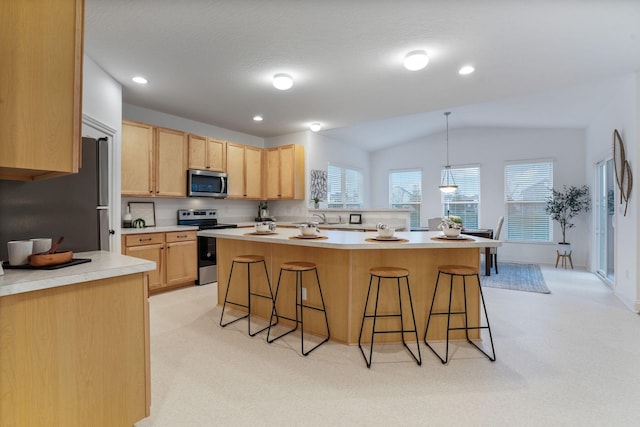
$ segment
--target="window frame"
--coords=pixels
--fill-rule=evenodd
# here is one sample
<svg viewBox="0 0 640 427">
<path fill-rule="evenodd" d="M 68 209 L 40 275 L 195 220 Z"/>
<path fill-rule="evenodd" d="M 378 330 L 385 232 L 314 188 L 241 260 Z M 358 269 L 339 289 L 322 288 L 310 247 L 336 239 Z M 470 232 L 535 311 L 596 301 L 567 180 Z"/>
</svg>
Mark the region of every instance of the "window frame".
<svg viewBox="0 0 640 427">
<path fill-rule="evenodd" d="M 327 204 L 328 208 L 339 209 L 358 209 L 363 207 L 364 203 L 364 169 L 353 166 L 334 162 L 329 162 L 327 168 Z M 358 203 L 346 203 L 346 171 L 354 172 L 359 174 Z M 332 167 L 341 169 L 341 181 L 340 186 L 342 202 L 339 207 L 337 203 L 333 203 L 331 199 L 331 185 L 332 181 L 331 179 L 330 170 Z"/>
<path fill-rule="evenodd" d="M 423 199 L 423 168 L 404 168 L 402 169 L 393 169 L 388 171 L 388 203 L 390 208 L 410 209 L 414 209 L 410 214 L 410 227 L 421 227 L 421 215 Z M 415 202 L 397 203 L 393 203 L 392 197 L 393 193 L 392 182 L 392 174 L 407 173 L 410 172 L 415 172 L 419 173 L 420 177 L 418 181 L 420 188 L 419 201 Z"/>
<path fill-rule="evenodd" d="M 550 158 L 542 158 L 538 159 L 528 159 L 513 161 L 508 161 L 504 163 L 504 190 L 504 238 L 501 240 L 521 243 L 546 244 L 554 242 L 553 227 L 553 221 L 549 215 L 544 210 L 546 204 L 546 200 L 551 196 L 553 187 L 555 163 L 554 159 Z M 509 195 L 514 192 L 508 189 L 509 183 L 507 175 L 507 170 L 509 166 L 524 165 L 540 165 L 543 164 L 549 164 L 548 184 L 545 185 L 545 194 L 538 195 L 538 200 L 509 200 Z M 515 219 L 510 215 L 511 209 L 509 208 L 518 204 L 524 206 L 537 207 L 538 212 L 536 217 L 546 217 L 545 229 L 548 237 L 545 239 L 536 239 L 516 238 L 510 237 L 510 225 Z M 528 187 L 532 187 L 536 183 L 531 183 Z M 521 235 L 526 233 L 520 233 Z"/>
<path fill-rule="evenodd" d="M 450 205 L 476 204 L 476 210 L 475 226 L 472 227 L 467 224 L 468 229 L 478 228 L 480 223 L 481 201 L 482 200 L 481 191 L 482 169 L 480 164 L 467 164 L 465 165 L 452 165 L 448 168 L 452 173 L 456 182 L 456 185 L 460 185 L 459 181 L 455 179 L 455 171 L 465 169 L 477 169 L 477 201 L 447 201 L 448 198 L 458 193 L 459 189 L 455 192 L 450 194 L 441 193 L 441 198 L 442 215 L 447 216 L 447 205 L 450 212 Z M 446 167 L 441 167 L 440 182 L 446 169 Z M 465 225 L 464 218 L 463 219 L 463 226 Z M 455 213 L 451 214 L 455 216 Z"/>
</svg>

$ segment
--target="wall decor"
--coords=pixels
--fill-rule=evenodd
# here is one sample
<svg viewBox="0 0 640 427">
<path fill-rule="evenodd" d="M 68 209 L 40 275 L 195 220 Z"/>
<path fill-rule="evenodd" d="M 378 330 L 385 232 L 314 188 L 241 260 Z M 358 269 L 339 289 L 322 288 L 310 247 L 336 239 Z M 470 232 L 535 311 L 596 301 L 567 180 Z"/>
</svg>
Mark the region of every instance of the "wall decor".
<svg viewBox="0 0 640 427">
<path fill-rule="evenodd" d="M 620 191 L 620 204 L 625 203 L 624 216 L 626 216 L 629 200 L 631 194 L 633 183 L 633 177 L 630 165 L 626 157 L 624 144 L 620 135 L 617 129 L 614 129 L 613 138 L 613 146 L 614 166 L 616 182 Z"/>
<path fill-rule="evenodd" d="M 133 221 L 137 219 L 142 219 L 144 222 L 144 227 L 155 227 L 155 207 L 154 202 L 129 202 L 128 204 Z"/>
<path fill-rule="evenodd" d="M 350 217 L 349 224 L 360 224 L 362 223 L 362 219 L 361 214 L 350 214 Z"/>
<path fill-rule="evenodd" d="M 311 199 L 325 200 L 327 196 L 327 171 L 319 170 L 310 170 L 311 178 Z"/>
</svg>

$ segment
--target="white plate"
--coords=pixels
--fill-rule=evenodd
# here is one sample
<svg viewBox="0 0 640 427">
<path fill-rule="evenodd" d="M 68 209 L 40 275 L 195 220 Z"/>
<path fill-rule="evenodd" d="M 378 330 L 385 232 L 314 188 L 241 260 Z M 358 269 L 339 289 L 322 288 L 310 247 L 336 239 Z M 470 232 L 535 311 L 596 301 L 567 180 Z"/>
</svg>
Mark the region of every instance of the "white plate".
<svg viewBox="0 0 640 427">
<path fill-rule="evenodd" d="M 400 238 L 395 236 L 387 237 L 379 236 L 374 237 L 375 240 L 386 241 L 393 241 L 400 240 Z"/>
<path fill-rule="evenodd" d="M 276 232 L 274 231 L 257 231 L 257 230 L 253 232 L 256 234 L 272 234 Z"/>
<path fill-rule="evenodd" d="M 314 239 L 322 237 L 321 235 L 305 235 L 302 234 L 295 236 L 296 238 L 307 239 Z"/>
<path fill-rule="evenodd" d="M 437 238 L 447 240 L 462 240 L 469 239 L 467 238 L 469 237 L 461 235 L 455 236 L 437 235 L 439 236 L 434 236 Z"/>
</svg>

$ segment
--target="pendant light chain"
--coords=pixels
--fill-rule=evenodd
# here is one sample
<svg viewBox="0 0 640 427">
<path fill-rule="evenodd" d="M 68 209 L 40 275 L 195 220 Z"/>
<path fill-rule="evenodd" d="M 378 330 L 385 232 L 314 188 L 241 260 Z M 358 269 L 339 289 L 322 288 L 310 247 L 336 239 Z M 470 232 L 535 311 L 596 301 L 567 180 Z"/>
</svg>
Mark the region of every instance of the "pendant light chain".
<svg viewBox="0 0 640 427">
<path fill-rule="evenodd" d="M 441 185 L 439 187 L 440 191 L 444 193 L 452 193 L 456 191 L 458 187 L 455 182 L 451 169 L 449 161 L 449 128 L 448 121 L 450 112 L 445 112 L 444 114 L 446 118 L 446 163 L 445 170 Z"/>
</svg>

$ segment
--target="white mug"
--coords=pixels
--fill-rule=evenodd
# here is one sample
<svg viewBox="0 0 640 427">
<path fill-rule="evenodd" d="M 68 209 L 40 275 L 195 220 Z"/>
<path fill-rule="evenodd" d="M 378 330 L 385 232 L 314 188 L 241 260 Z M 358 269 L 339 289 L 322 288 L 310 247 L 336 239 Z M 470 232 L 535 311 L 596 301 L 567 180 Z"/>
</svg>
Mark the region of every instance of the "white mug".
<svg viewBox="0 0 640 427">
<path fill-rule="evenodd" d="M 37 254 L 49 251 L 51 249 L 52 243 L 52 239 L 50 238 L 32 238 L 34 239 L 29 239 L 33 242 L 33 246 L 32 253 Z"/>
<path fill-rule="evenodd" d="M 29 240 L 23 240 L 21 241 L 10 241 L 7 243 L 8 247 L 8 252 L 9 264 L 12 266 L 17 266 L 24 265 L 28 263 L 28 257 L 32 254 L 33 246 L 33 242 Z"/>
</svg>

